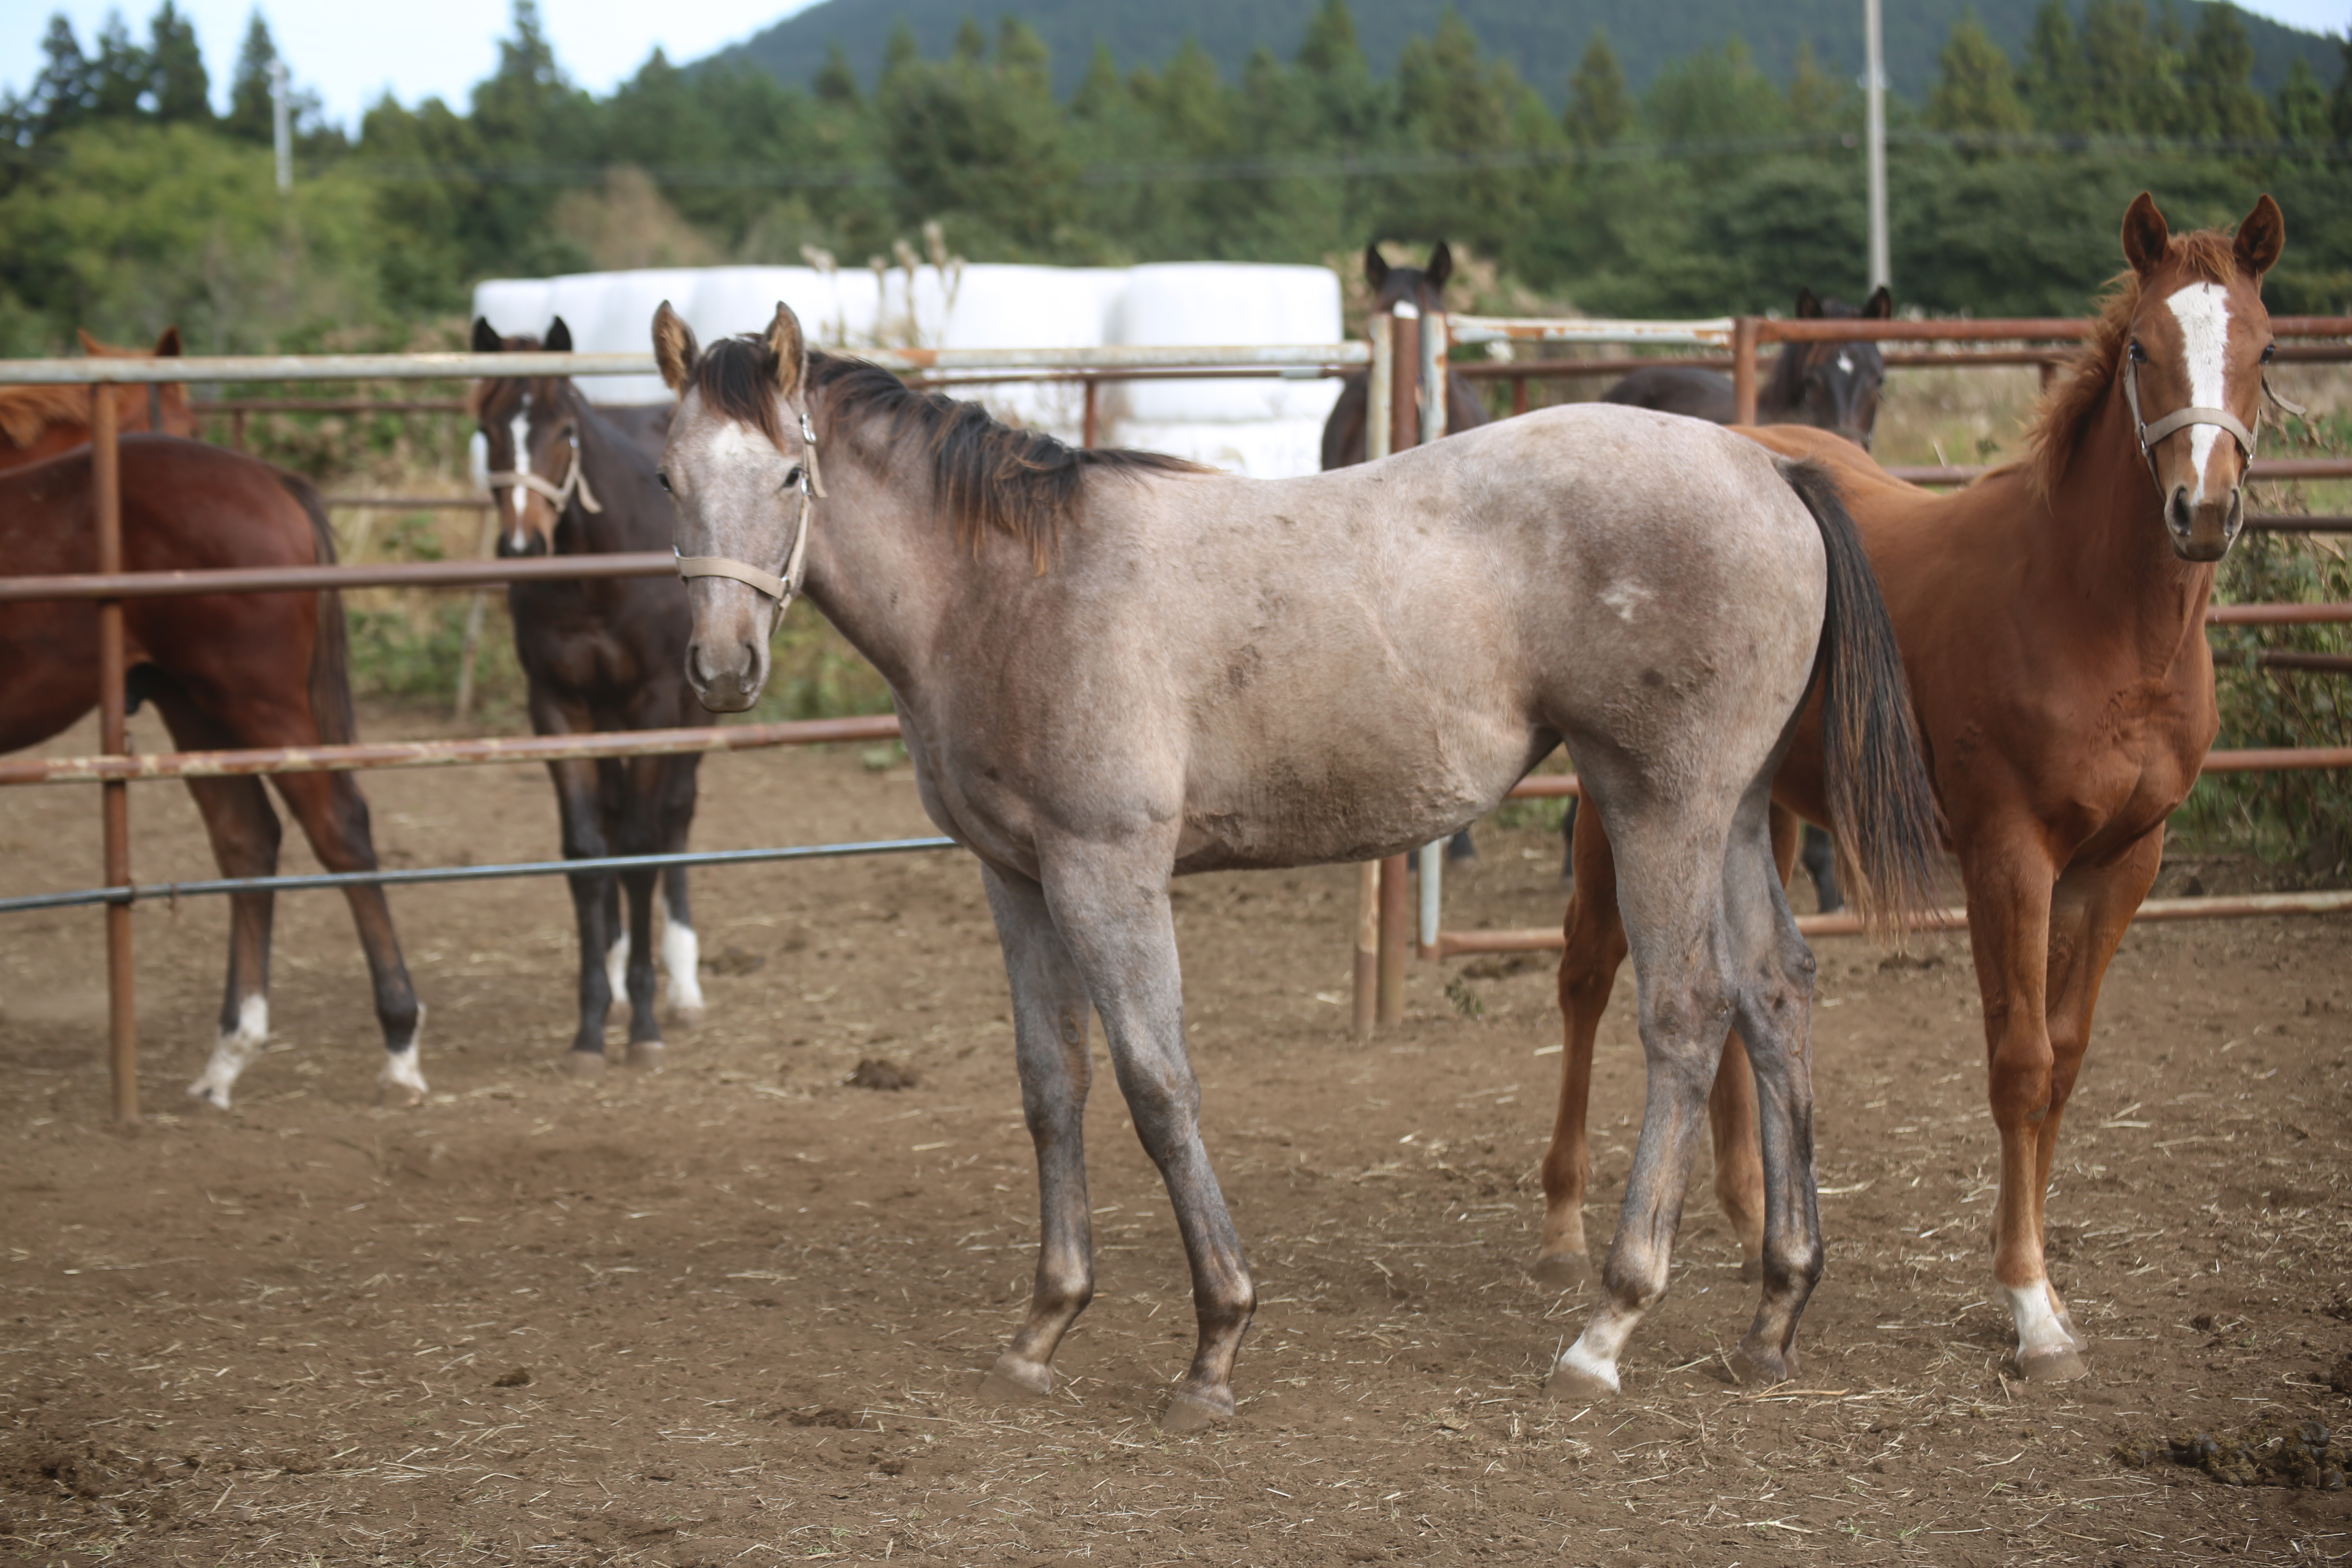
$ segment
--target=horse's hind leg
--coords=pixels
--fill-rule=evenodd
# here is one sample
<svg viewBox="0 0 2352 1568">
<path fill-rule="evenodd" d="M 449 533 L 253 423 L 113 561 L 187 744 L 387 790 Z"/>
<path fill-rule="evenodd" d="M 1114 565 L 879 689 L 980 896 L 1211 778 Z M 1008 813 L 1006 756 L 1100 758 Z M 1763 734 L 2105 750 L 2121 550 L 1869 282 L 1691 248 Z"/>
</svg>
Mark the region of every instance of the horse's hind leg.
<svg viewBox="0 0 2352 1568">
<path fill-rule="evenodd" d="M 1559 971 L 1558 992 L 1564 1029 L 1562 1081 L 1553 1135 L 1540 1169 L 1547 1210 L 1539 1251 L 1530 1271 L 1538 1281 L 1563 1288 L 1583 1283 L 1590 1273 L 1583 1211 L 1591 1170 L 1587 1126 L 1591 1066 L 1598 1029 L 1627 950 L 1618 909 L 1615 868 L 1609 840 L 1598 812 L 1589 812 L 1575 819 L 1570 853 L 1577 873 L 1564 920 L 1565 944 Z"/>
<path fill-rule="evenodd" d="M 230 942 L 218 1040 L 205 1069 L 186 1092 L 220 1109 L 228 1109 L 236 1079 L 265 1046 L 268 1032 L 268 989 L 274 894 L 264 890 L 231 894 Z M 282 829 L 260 780 L 249 776 L 186 780 L 205 825 L 216 864 L 226 878 L 268 877 L 276 872 Z"/>
<path fill-rule="evenodd" d="M 427 1087 L 421 1072 L 418 1042 L 423 1009 L 416 998 L 382 886 L 347 887 L 344 891 L 371 973 L 375 1006 L 387 1053 L 378 1081 L 384 1100 L 411 1105 L 422 1102 Z M 352 773 L 339 772 L 278 775 L 278 790 L 301 825 L 319 861 L 331 871 L 369 871 L 377 868 L 368 805 Z"/>
<path fill-rule="evenodd" d="M 1709 1102 L 1716 1195 L 1741 1249 L 1743 1283 L 1761 1280 L 1766 1205 L 1754 1078 L 1745 1042 L 1737 1027 L 1727 1034 Z M 1780 884 L 1786 888 L 1797 853 L 1801 820 L 1777 804 L 1771 811 L 1771 846 Z"/>
<path fill-rule="evenodd" d="M 1051 1392 L 1051 1359 L 1066 1332 L 1092 1298 L 1094 1279 L 1082 1121 L 1090 1083 L 1088 994 L 1035 883 L 982 865 L 983 881 L 997 926 L 1010 983 L 1023 1102 L 1038 1163 L 1041 1220 L 1040 1247 L 1029 1311 L 1012 1343 L 980 1382 L 979 1395 L 992 1400 L 1034 1397 Z"/>
</svg>

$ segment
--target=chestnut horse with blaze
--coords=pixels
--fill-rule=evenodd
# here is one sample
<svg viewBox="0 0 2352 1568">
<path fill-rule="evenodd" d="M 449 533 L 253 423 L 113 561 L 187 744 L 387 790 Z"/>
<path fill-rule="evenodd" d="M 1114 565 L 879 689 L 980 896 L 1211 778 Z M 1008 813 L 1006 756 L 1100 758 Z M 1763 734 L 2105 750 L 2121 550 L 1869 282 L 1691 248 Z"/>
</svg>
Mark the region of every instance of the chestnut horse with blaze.
<svg viewBox="0 0 2352 1568">
<path fill-rule="evenodd" d="M 2243 527 L 2243 487 L 2273 341 L 2259 288 L 2284 243 L 2281 210 L 2264 195 L 2236 231 L 2174 235 L 2145 193 L 2126 214 L 2121 240 L 2128 261 L 2068 375 L 2039 410 L 2029 458 L 1943 496 L 1895 480 L 1836 436 L 1791 426 L 1747 432 L 1778 455 L 1811 458 L 1833 474 L 1860 531 L 1891 615 L 1965 894 L 1987 1046 L 1990 1105 L 2001 1148 L 1992 1242 L 1995 1277 L 2016 1329 L 2015 1367 L 2030 1379 L 2084 1375 L 2085 1342 L 2047 1276 L 2043 1207 L 2063 1118 L 2084 1057 L 2101 979 L 2160 865 L 2166 821 L 2194 784 L 2218 728 L 2211 658 L 2202 629 L 2215 567 Z M 1605 805 L 1581 817 L 1559 988 L 1568 1044 L 1557 1132 L 1542 1167 L 1548 1210 L 1538 1274 L 1574 1279 L 1585 1270 L 1586 1111 L 1593 1037 L 1626 948 Z M 1753 1268 L 1764 1254 L 1763 1181 L 1746 1047 L 1730 1035 L 1711 1102 L 1718 1194 Z M 1774 784 L 1774 842 L 1786 866 L 1796 816 L 1825 820 L 1819 707 L 1810 709 Z"/>
<path fill-rule="evenodd" d="M 292 592 L 131 598 L 123 605 L 131 706 L 152 700 L 180 750 L 307 747 L 354 739 L 341 599 L 333 593 Z M 320 499 L 306 481 L 245 456 L 168 436 L 128 435 L 120 445 L 123 566 L 131 573 L 331 563 L 335 550 Z M 75 722 L 99 702 L 98 608 L 89 600 L 0 604 L 0 752 L 39 743 Z M 0 574 L 20 577 L 96 570 L 92 455 L 89 447 L 0 476 Z M 268 1038 L 272 893 L 261 889 L 232 895 L 230 952 L 218 1044 L 190 1094 L 226 1109 L 236 1079 Z M 370 967 L 387 1054 L 380 1079 L 388 1100 L 414 1104 L 426 1091 L 416 1052 L 420 1015 L 382 888 L 345 889 Z M 282 830 L 258 777 L 187 778 L 224 877 L 273 875 Z M 282 773 L 274 780 L 324 867 L 332 872 L 375 869 L 367 806 L 351 773 Z"/>
</svg>

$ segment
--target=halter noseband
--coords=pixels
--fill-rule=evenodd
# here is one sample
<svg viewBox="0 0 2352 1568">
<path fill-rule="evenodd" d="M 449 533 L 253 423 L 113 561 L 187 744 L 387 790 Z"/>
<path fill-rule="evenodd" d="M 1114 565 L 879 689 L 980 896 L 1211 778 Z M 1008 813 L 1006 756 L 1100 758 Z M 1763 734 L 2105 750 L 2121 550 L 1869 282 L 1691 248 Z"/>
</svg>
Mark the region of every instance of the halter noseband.
<svg viewBox="0 0 2352 1568">
<path fill-rule="evenodd" d="M 793 540 L 782 577 L 730 558 L 717 556 L 677 557 L 680 578 L 719 576 L 741 582 L 777 601 L 779 618 L 803 584 L 806 567 L 806 552 L 814 500 L 826 497 L 819 468 L 817 445 L 807 412 L 799 415 L 800 433 L 805 447 L 799 485 L 800 505 Z"/>
<path fill-rule="evenodd" d="M 2226 409 L 2193 405 L 2178 409 L 2149 423 L 2142 418 L 2137 379 L 2138 362 L 2126 350 L 2123 383 L 2125 397 L 2138 445 L 2153 480 L 2158 476 L 2152 448 L 2162 438 L 2183 428 L 2200 425 L 2214 426 L 2230 433 L 2237 439 L 2250 465 L 2255 457 L 2256 433 Z M 2270 387 L 2266 376 L 2263 378 L 2263 392 L 2290 413 L 2301 415 L 2302 409 L 2282 398 Z"/>
<path fill-rule="evenodd" d="M 572 460 L 567 475 L 561 487 L 551 483 L 528 468 L 528 453 L 517 454 L 525 466 L 515 470 L 489 472 L 485 479 L 492 490 L 519 488 L 527 489 L 548 500 L 559 518 L 575 494 L 589 513 L 601 513 L 604 509 L 593 496 L 586 479 L 580 446 L 575 436 L 572 443 Z"/>
</svg>

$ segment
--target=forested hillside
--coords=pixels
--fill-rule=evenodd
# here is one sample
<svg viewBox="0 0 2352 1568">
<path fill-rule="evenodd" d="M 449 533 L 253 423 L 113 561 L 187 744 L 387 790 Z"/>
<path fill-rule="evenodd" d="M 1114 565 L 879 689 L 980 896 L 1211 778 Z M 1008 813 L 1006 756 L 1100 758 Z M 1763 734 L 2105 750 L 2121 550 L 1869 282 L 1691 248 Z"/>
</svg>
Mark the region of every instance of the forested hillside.
<svg viewBox="0 0 2352 1568">
<path fill-rule="evenodd" d="M 1097 44 L 1123 66 L 1165 66 L 1191 38 L 1229 75 L 1238 75 L 1260 47 L 1286 58 L 1304 40 L 1318 0 L 1195 0 L 1178 5 L 1123 0 L 823 0 L 719 57 L 750 60 L 793 84 L 810 84 L 836 44 L 865 81 L 878 72 L 892 30 L 904 22 L 926 54 L 944 53 L 967 16 L 992 26 L 1002 15 L 1014 16 L 1034 28 L 1052 54 L 1056 93 L 1074 92 Z M 1739 37 L 1765 74 L 1784 81 L 1807 45 L 1825 68 L 1851 80 L 1862 69 L 1862 7 L 1858 0 L 1453 0 L 1453 6 L 1471 30 L 1555 107 L 1565 103 L 1570 76 L 1594 31 L 1605 30 L 1632 85 L 1645 89 L 1659 72 L 1699 47 Z M 2040 0 L 1895 0 L 1885 6 L 1886 69 L 1896 90 L 1922 98 L 1935 80 L 1938 51 L 1953 26 L 1970 9 L 2001 47 L 2021 55 L 2032 36 Z M 2267 92 L 2282 87 L 2296 57 L 2332 78 L 2336 43 L 2250 14 L 2242 18 L 2254 51 L 2253 81 Z M 1409 40 L 1435 25 L 1427 0 L 1359 0 L 1354 13 L 1363 50 L 1376 72 L 1391 72 Z M 2206 0 L 2153 6 L 2159 26 L 2168 17 L 2184 36 L 2193 32 Z"/>
<path fill-rule="evenodd" d="M 1166 258 L 1344 259 L 1374 235 L 1466 247 L 1496 299 L 1517 286 L 1598 312 L 1678 315 L 1783 306 L 1800 284 L 1854 296 L 1863 287 L 1861 106 L 1850 76 L 1803 48 L 1780 71 L 1729 37 L 1695 43 L 1639 86 L 1607 34 L 1588 36 L 1557 108 L 1536 89 L 1521 53 L 1451 11 L 1377 69 L 1347 0 L 1318 0 L 1300 37 L 1227 71 L 1199 45 L 1150 67 L 1097 49 L 1066 94 L 1045 39 L 1019 18 L 965 24 L 940 48 L 900 28 L 871 78 L 836 54 L 805 88 L 735 61 L 682 69 L 658 56 L 605 98 L 571 85 L 523 0 L 496 71 L 462 104 L 381 102 L 352 135 L 304 123 L 289 195 L 273 188 L 265 81 L 273 46 L 257 21 L 245 42 L 226 117 L 215 113 L 189 24 L 165 3 L 141 40 L 118 22 L 87 47 L 61 18 L 50 24 L 48 70 L 0 117 L 0 351 L 64 347 L 78 325 L 129 339 L 177 321 L 201 350 L 393 340 L 461 310 L 477 278 L 601 267 L 887 257 L 932 220 L 969 259 L 1100 263 Z M 1980 313 L 2073 313 L 2116 267 L 2117 216 L 2137 190 L 2154 188 L 2177 225 L 2231 222 L 2265 188 L 2285 205 L 2291 241 L 2269 291 L 2279 307 L 2334 311 L 2352 300 L 2352 84 L 2300 60 L 2265 91 L 2246 18 L 2222 5 L 2153 14 L 2138 0 L 2042 1 L 2014 50 L 1964 16 L 1938 40 L 1932 76 L 1892 103 L 1895 287 L 1905 305 Z"/>
</svg>

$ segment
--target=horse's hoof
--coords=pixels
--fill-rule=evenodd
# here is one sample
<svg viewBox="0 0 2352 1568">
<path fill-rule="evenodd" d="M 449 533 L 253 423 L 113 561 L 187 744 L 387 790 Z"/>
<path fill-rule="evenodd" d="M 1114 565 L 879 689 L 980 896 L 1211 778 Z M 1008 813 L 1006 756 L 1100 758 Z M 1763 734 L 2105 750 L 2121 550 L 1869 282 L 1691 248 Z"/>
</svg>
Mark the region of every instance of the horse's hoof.
<svg viewBox="0 0 2352 1568">
<path fill-rule="evenodd" d="M 1590 1281 L 1591 1271 L 1587 1258 L 1581 1252 L 1561 1252 L 1540 1256 L 1529 1266 L 1528 1273 L 1531 1279 L 1547 1287 L 1562 1289 L 1582 1287 Z"/>
<path fill-rule="evenodd" d="M 1777 1352 L 1768 1349 L 1743 1345 L 1730 1355 L 1729 1363 L 1734 1381 L 1744 1386 L 1769 1386 L 1792 1381 L 1801 1373 L 1801 1358 L 1793 1349 Z"/>
<path fill-rule="evenodd" d="M 1196 1433 L 1230 1424 L 1234 1418 L 1234 1408 L 1230 1394 L 1219 1398 L 1181 1389 L 1172 1394 L 1160 1419 L 1162 1431 L 1176 1434 Z"/>
<path fill-rule="evenodd" d="M 668 1022 L 672 1027 L 688 1031 L 699 1028 L 707 1021 L 708 1009 L 701 1005 L 675 1005 L 668 1010 Z"/>
<path fill-rule="evenodd" d="M 666 1055 L 666 1048 L 662 1041 L 634 1041 L 629 1045 L 626 1065 L 634 1069 L 646 1072 L 661 1071 Z"/>
<path fill-rule="evenodd" d="M 380 1082 L 377 1099 L 380 1105 L 394 1109 L 413 1109 L 424 1104 L 427 1093 L 423 1086 L 390 1080 Z"/>
<path fill-rule="evenodd" d="M 1544 1384 L 1544 1396 L 1552 1402 L 1587 1405 L 1612 1400 L 1618 1396 L 1620 1389 L 1594 1373 L 1580 1367 L 1563 1363 L 1555 1366 Z"/>
<path fill-rule="evenodd" d="M 985 1405 L 1033 1404 L 1050 1395 L 1052 1373 L 1049 1366 L 1020 1361 L 1008 1354 L 1000 1357 L 994 1365 L 978 1377 L 973 1392 L 974 1397 Z"/>
<path fill-rule="evenodd" d="M 2078 1379 L 2088 1375 L 2089 1368 L 2080 1351 L 2071 1345 L 2042 1346 L 2018 1352 L 2016 1359 L 2018 1373 L 2029 1382 L 2056 1382 Z"/>
<path fill-rule="evenodd" d="M 608 1064 L 604 1053 L 597 1051 L 573 1049 L 567 1052 L 562 1063 L 562 1070 L 572 1077 L 584 1079 L 599 1078 L 606 1069 Z"/>
</svg>

